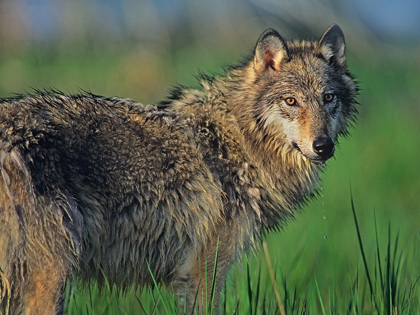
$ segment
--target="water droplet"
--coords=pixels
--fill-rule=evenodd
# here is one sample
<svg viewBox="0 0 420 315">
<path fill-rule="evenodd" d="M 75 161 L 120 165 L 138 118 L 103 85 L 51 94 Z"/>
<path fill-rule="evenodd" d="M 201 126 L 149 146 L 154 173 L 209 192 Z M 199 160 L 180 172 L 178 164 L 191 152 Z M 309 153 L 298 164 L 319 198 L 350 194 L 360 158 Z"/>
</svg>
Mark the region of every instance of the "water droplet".
<svg viewBox="0 0 420 315">
<path fill-rule="evenodd" d="M 326 223 L 326 211 L 324 195 L 323 190 L 323 185 L 321 185 L 320 188 L 320 194 L 322 206 L 321 205 L 322 214 L 322 218 L 324 221 L 324 227 L 325 233 L 327 228 Z M 324 240 L 326 240 L 327 239 L 327 235 L 324 235 Z"/>
</svg>

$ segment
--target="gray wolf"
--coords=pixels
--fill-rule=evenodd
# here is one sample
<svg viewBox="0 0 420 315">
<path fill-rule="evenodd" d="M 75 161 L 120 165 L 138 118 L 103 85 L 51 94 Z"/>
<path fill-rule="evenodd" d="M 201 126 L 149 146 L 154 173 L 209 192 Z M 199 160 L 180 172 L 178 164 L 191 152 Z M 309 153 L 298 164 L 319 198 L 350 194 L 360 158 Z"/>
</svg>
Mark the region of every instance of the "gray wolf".
<svg viewBox="0 0 420 315">
<path fill-rule="evenodd" d="M 318 41 L 285 41 L 275 30 L 269 29 L 261 35 L 251 56 L 239 65 L 228 68 L 222 77 L 201 76 L 202 91 L 180 86 L 174 89 L 167 100 L 155 105 L 143 105 L 130 99 L 102 97 L 87 93 L 69 96 L 53 91 L 0 100 L 0 284 L 3 309 L 12 314 L 59 314 L 63 312 L 63 287 L 71 276 L 87 282 L 93 279 L 123 288 L 152 283 L 151 271 L 157 282 L 170 284 L 191 311 L 196 293 L 199 312 L 204 310 L 206 290 L 203 275 L 213 276 L 216 248 L 218 255 L 215 283 L 215 305 L 229 268 L 245 251 L 257 247 L 264 233 L 282 225 L 317 189 L 325 162 L 333 156 L 338 138 L 346 134 L 355 117 L 357 87 L 346 65 L 344 34 L 337 25 L 331 25 Z"/>
</svg>

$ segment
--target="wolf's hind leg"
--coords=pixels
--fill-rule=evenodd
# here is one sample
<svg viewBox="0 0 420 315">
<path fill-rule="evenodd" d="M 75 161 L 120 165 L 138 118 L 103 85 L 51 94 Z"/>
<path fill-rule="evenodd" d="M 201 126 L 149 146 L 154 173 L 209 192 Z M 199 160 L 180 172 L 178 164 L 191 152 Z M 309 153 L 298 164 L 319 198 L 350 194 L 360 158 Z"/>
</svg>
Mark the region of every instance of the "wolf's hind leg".
<svg viewBox="0 0 420 315">
<path fill-rule="evenodd" d="M 42 315 L 40 314 L 50 315 L 63 314 L 63 297 L 66 278 L 61 271 L 52 261 L 38 268 L 34 268 L 28 276 L 26 287 L 24 291 L 24 295 L 22 297 L 22 301 L 27 315 Z"/>
<path fill-rule="evenodd" d="M 0 230 L 0 268 L 3 274 L 4 283 L 9 283 L 11 293 L 0 302 L 0 306 L 7 304 L 10 314 L 18 314 L 35 315 L 42 314 L 49 315 L 62 313 L 62 296 L 67 277 L 76 266 L 80 254 L 82 222 L 83 221 L 73 200 L 58 190 L 52 190 L 47 194 L 40 194 L 34 186 L 29 169 L 17 149 L 10 152 L 0 152 L 0 222 L 2 226 Z"/>
</svg>

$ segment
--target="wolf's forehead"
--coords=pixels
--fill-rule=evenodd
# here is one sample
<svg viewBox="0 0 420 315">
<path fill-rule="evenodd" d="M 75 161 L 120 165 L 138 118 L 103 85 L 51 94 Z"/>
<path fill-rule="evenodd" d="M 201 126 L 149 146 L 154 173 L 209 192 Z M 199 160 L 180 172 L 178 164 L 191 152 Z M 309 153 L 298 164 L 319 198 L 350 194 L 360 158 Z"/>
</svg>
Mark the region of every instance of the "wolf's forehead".
<svg viewBox="0 0 420 315">
<path fill-rule="evenodd" d="M 294 49 L 313 49 L 315 45 L 315 43 L 314 41 L 306 40 L 295 40 L 291 41 L 287 41 L 287 46 L 289 50 L 289 52 L 293 50 Z"/>
<path fill-rule="evenodd" d="M 308 70 L 311 71 L 318 70 L 317 72 L 324 69 L 328 68 L 328 65 L 323 58 L 320 57 L 318 46 L 317 42 L 307 41 L 294 41 L 287 44 L 290 63 L 292 65 L 296 68 L 302 71 Z"/>
<path fill-rule="evenodd" d="M 319 58 L 313 53 L 302 54 L 291 59 L 291 61 L 284 66 L 283 70 L 286 81 L 295 85 L 300 90 L 312 93 L 317 92 L 322 93 L 326 86 L 330 80 L 330 70 L 328 64 Z"/>
</svg>

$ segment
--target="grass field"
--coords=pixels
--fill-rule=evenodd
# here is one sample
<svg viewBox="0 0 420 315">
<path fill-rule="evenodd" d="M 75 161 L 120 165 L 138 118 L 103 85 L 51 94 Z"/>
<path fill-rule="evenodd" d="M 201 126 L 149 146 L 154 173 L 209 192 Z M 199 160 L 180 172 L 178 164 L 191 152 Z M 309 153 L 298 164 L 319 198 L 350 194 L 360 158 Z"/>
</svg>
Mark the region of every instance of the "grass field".
<svg viewBox="0 0 420 315">
<path fill-rule="evenodd" d="M 420 314 L 420 293 L 419 289 L 420 267 L 420 165 L 418 161 L 420 154 L 420 84 L 419 67 L 409 63 L 385 60 L 359 60 L 355 58 L 349 60 L 350 69 L 355 73 L 361 87 L 359 120 L 349 139 L 342 140 L 335 158 L 327 167 L 320 196 L 311 202 L 282 231 L 270 234 L 265 240 L 267 251 L 260 250 L 248 254 L 232 268 L 222 298 L 222 308 L 224 314 L 282 314 L 282 306 L 287 314 Z M 29 91 L 30 87 L 43 88 L 54 87 L 67 92 L 77 92 L 77 88 L 83 88 L 98 94 L 127 96 L 140 101 L 156 101 L 164 96 L 169 85 L 175 83 L 192 84 L 194 79 L 192 75 L 197 68 L 215 71 L 219 62 L 194 64 L 195 59 L 176 58 L 161 66 L 163 73 L 153 72 L 133 56 L 122 57 L 115 53 L 89 56 L 81 52 L 71 56 L 45 55 L 29 52 L 21 56 L 0 59 L 0 94 L 7 97 L 12 92 Z M 165 288 L 132 289 L 122 296 L 106 287 L 100 295 L 96 285 L 81 289 L 76 283 L 72 290 L 68 289 L 67 309 L 69 314 L 171 314 L 177 311 L 174 299 Z M 267 253 L 272 263 L 275 276 L 274 289 L 267 262 Z M 142 74 L 136 74 L 136 67 L 147 70 Z M 220 56 L 221 63 L 231 58 Z M 357 216 L 358 227 L 355 223 L 354 212 Z M 276 299 L 276 290 L 281 300 Z"/>
</svg>

